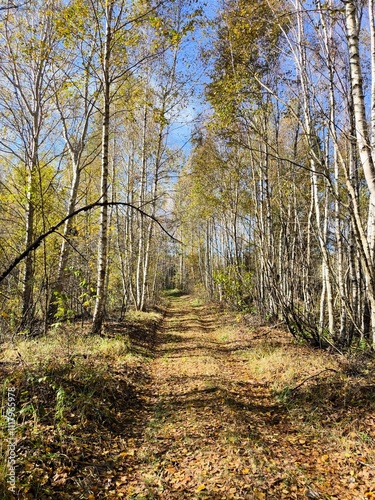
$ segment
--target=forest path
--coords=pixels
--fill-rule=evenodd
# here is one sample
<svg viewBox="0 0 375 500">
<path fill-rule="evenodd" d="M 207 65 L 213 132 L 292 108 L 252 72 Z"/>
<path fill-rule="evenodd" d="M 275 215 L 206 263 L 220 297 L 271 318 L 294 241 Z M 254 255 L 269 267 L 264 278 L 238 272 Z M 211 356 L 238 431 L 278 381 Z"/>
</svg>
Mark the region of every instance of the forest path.
<svg viewBox="0 0 375 500">
<path fill-rule="evenodd" d="M 219 313 L 189 296 L 173 297 L 168 312 L 157 336 L 155 357 L 152 363 L 150 393 L 148 397 L 148 407 L 153 409 L 137 451 L 137 476 L 133 482 L 132 498 L 261 498 L 265 498 L 263 462 L 269 468 L 264 448 L 278 441 L 278 424 L 288 417 L 276 403 L 266 386 L 252 379 L 246 353 L 252 346 L 248 336 L 237 327 L 228 330 L 228 325 L 221 325 Z M 279 433 L 285 433 L 283 425 Z M 273 480 L 280 481 L 273 474 Z"/>
<path fill-rule="evenodd" d="M 130 442 L 134 448 L 125 454 L 118 483 L 128 499 L 148 500 L 155 499 L 200 499 L 299 500 L 310 498 L 329 500 L 366 500 L 375 498 L 375 488 L 370 487 L 375 477 L 371 463 L 373 454 L 372 441 L 361 444 L 358 438 L 372 421 L 364 402 L 364 413 L 360 414 L 357 391 L 342 397 L 343 383 L 330 372 L 328 377 L 325 367 L 332 361 L 330 355 L 293 343 L 289 334 L 255 323 L 251 329 L 234 315 L 221 313 L 217 307 L 201 304 L 197 298 L 186 295 L 171 298 L 165 318 L 156 335 L 153 355 L 147 379 L 139 394 L 141 403 L 139 416 L 133 424 L 134 438 Z M 283 386 L 283 377 L 287 376 L 299 388 L 290 407 L 275 395 L 273 388 Z M 360 433 L 352 432 L 356 421 L 363 422 Z M 306 378 L 311 384 L 310 388 L 303 382 Z"/>
</svg>

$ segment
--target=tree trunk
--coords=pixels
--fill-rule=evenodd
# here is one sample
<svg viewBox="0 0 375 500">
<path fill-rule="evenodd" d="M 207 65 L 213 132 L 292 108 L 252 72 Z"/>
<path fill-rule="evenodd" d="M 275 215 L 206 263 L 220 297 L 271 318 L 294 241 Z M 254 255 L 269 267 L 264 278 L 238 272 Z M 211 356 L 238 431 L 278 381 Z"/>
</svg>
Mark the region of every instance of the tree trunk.
<svg viewBox="0 0 375 500">
<path fill-rule="evenodd" d="M 101 197 L 100 201 L 104 203 L 108 202 L 109 153 L 110 102 L 110 92 L 111 88 L 110 71 L 110 60 L 112 36 L 112 30 L 111 25 L 113 9 L 113 3 L 111 0 L 106 7 L 106 32 L 104 50 L 103 75 L 103 94 L 104 104 L 102 124 L 102 145 L 101 168 Z M 96 299 L 93 320 L 92 333 L 100 333 L 105 314 L 107 261 L 108 245 L 108 205 L 102 205 L 100 213 L 100 226 L 98 256 L 98 268 L 96 294 Z"/>
<path fill-rule="evenodd" d="M 375 297 L 374 262 L 375 242 L 375 167 L 371 149 L 371 141 L 366 119 L 365 104 L 359 45 L 359 23 L 356 4 L 353 0 L 347 0 L 345 3 L 346 25 L 349 52 L 350 72 L 351 90 L 358 150 L 365 178 L 370 195 L 368 214 L 367 237 L 367 248 L 365 248 L 365 265 L 367 296 L 368 303 L 370 307 L 371 327 L 371 341 L 375 346 L 375 309 L 374 311 Z M 370 16 L 371 20 L 370 24 L 373 26 L 372 4 L 371 6 Z M 375 68 L 372 68 L 372 78 L 374 81 L 375 75 Z M 374 63 L 374 56 L 371 61 Z"/>
<path fill-rule="evenodd" d="M 25 264 L 23 278 L 22 303 L 22 319 L 21 328 L 29 328 L 33 315 L 33 287 L 34 267 L 33 263 L 34 257 L 34 253 L 30 251 L 25 260 Z M 26 227 L 25 248 L 28 248 L 35 238 L 34 229 L 34 213 L 35 211 L 33 198 L 34 184 L 33 180 L 34 172 L 34 166 L 30 167 L 27 191 L 27 198 L 28 202 L 26 218 Z"/>
</svg>

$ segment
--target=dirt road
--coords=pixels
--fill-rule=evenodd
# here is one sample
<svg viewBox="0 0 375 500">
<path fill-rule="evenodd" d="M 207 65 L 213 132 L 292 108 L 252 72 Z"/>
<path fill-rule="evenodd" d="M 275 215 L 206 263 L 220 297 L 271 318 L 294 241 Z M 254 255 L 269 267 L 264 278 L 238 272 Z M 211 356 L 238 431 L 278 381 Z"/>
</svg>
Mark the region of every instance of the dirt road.
<svg viewBox="0 0 375 500">
<path fill-rule="evenodd" d="M 267 328 L 242 329 L 233 316 L 230 322 L 216 309 L 208 306 L 189 296 L 173 297 L 162 327 L 157 334 L 155 351 L 144 399 L 147 413 L 140 438 L 135 443 L 134 455 L 130 464 L 131 480 L 127 481 L 127 498 L 148 499 L 295 499 L 358 500 L 374 498 L 371 488 L 374 469 L 359 464 L 354 450 L 358 448 L 358 439 L 349 435 L 354 433 L 352 425 L 339 427 L 335 422 L 335 410 L 332 405 L 332 416 L 314 416 L 314 408 L 305 407 L 306 401 L 292 414 L 274 393 L 272 381 L 263 379 L 256 371 L 254 350 L 272 363 L 272 347 L 265 353 L 255 348 L 260 337 L 265 346 L 272 345 L 276 354 L 279 340 L 283 334 Z M 295 356 L 308 364 L 317 355 L 298 346 L 293 347 L 288 336 L 284 334 L 288 347 L 280 347 L 283 355 L 295 349 Z M 322 417 L 333 431 L 323 429 Z M 283 358 L 278 361 L 281 370 L 292 370 L 282 366 Z M 318 361 L 324 363 L 324 353 L 318 355 Z M 370 444 L 361 449 L 372 453 Z M 320 377 L 311 380 L 320 384 Z M 368 458 L 361 458 L 365 465 Z"/>
<path fill-rule="evenodd" d="M 247 335 L 220 323 L 220 315 L 199 304 L 196 299 L 185 296 L 173 300 L 157 339 L 156 354 L 152 366 L 152 384 L 148 403 L 154 410 L 145 432 L 144 440 L 136 455 L 144 464 L 139 470 L 138 485 L 134 485 L 134 497 L 143 498 L 164 498 L 266 498 L 262 488 L 264 484 L 262 467 L 272 467 L 264 453 L 264 448 L 277 441 L 277 424 L 286 416 L 270 395 L 268 389 L 251 378 L 246 353 L 251 346 Z M 265 435 L 265 423 L 274 425 L 271 435 Z"/>
</svg>

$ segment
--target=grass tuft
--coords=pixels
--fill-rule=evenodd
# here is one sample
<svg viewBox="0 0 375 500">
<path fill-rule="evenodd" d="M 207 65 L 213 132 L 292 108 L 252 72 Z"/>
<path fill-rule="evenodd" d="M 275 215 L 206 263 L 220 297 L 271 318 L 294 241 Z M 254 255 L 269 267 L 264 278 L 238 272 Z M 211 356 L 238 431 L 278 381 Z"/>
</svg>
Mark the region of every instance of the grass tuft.
<svg viewBox="0 0 375 500">
<path fill-rule="evenodd" d="M 338 369 L 339 364 L 337 360 L 324 356 L 324 353 L 305 347 L 291 345 L 287 345 L 277 342 L 263 340 L 245 354 L 245 355 L 255 377 L 261 381 L 270 384 L 272 389 L 276 392 L 282 391 L 286 388 L 290 388 L 296 385 L 305 378 L 328 368 L 333 369 Z"/>
</svg>

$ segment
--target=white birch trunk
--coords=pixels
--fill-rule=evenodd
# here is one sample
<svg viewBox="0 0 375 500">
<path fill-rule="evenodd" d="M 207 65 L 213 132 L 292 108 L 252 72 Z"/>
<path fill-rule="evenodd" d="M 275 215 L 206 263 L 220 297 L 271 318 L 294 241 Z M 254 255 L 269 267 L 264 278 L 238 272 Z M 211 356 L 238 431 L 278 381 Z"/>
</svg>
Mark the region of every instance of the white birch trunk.
<svg viewBox="0 0 375 500">
<path fill-rule="evenodd" d="M 346 25 L 349 55 L 351 88 L 357 144 L 364 175 L 370 195 L 368 214 L 367 237 L 367 248 L 365 254 L 365 269 L 368 300 L 371 308 L 371 336 L 372 342 L 375 346 L 375 293 L 374 270 L 375 235 L 375 169 L 371 146 L 371 134 L 368 129 L 367 123 L 364 94 L 359 45 L 359 25 L 357 9 L 357 3 L 352 0 L 346 0 L 345 5 Z M 370 16 L 372 52 L 371 56 L 372 66 L 372 80 L 375 80 L 375 69 L 374 65 L 375 61 L 374 48 L 374 28 L 373 7 L 370 3 Z M 372 107 L 371 119 L 375 124 L 374 96 L 375 88 L 373 84 L 372 89 Z"/>
<path fill-rule="evenodd" d="M 103 74 L 103 97 L 104 103 L 102 125 L 102 145 L 101 168 L 101 197 L 100 201 L 103 203 L 108 203 L 109 158 L 109 138 L 110 116 L 110 92 L 111 88 L 110 71 L 110 60 L 112 37 L 112 27 L 111 27 L 113 8 L 113 3 L 111 0 L 106 7 L 106 29 L 104 49 Z M 102 205 L 100 213 L 100 227 L 98 253 L 98 268 L 96 294 L 96 299 L 93 320 L 92 333 L 100 333 L 104 317 L 105 312 L 106 292 L 105 288 L 106 284 L 107 264 L 108 242 L 108 205 Z"/>
</svg>

